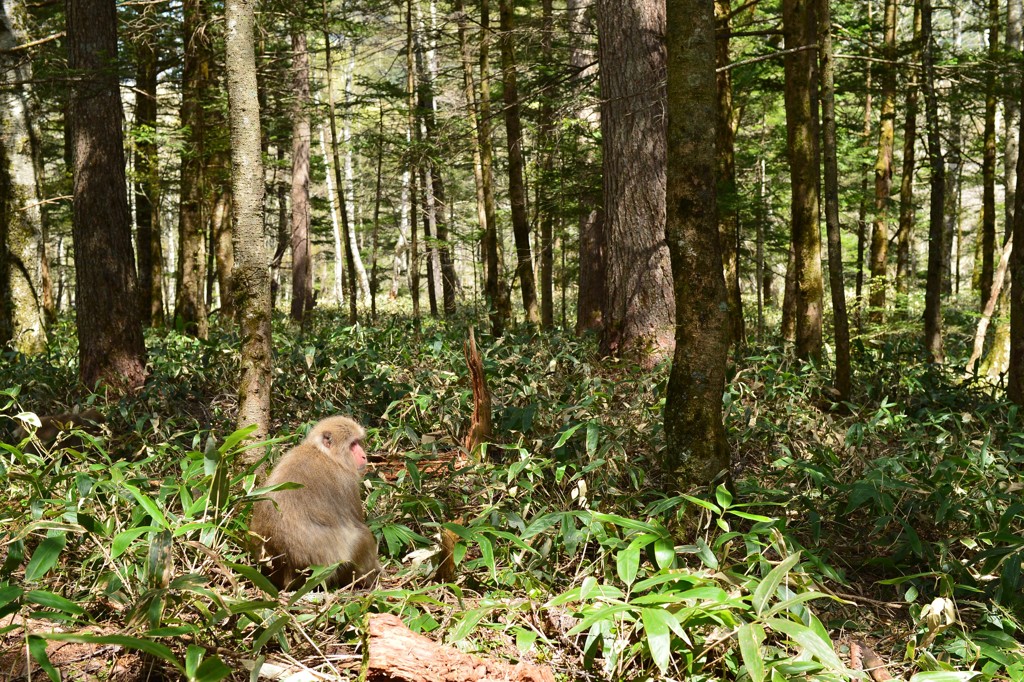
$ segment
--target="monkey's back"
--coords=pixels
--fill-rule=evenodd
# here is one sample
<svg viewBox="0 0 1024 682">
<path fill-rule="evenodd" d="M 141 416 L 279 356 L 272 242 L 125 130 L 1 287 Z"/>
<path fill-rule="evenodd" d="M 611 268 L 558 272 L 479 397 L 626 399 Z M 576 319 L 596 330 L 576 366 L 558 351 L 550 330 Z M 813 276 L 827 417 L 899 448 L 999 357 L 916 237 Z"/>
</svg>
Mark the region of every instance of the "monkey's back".
<svg viewBox="0 0 1024 682">
<path fill-rule="evenodd" d="M 351 582 L 353 578 L 379 571 L 375 538 L 365 523 L 360 492 L 359 476 L 314 446 L 304 443 L 287 452 L 275 468 L 266 482 L 267 486 L 290 482 L 301 484 L 302 488 L 275 491 L 268 494 L 269 500 L 256 502 L 249 529 L 263 538 L 262 551 L 264 558 L 270 558 L 270 578 L 280 587 L 288 586 L 296 577 L 296 573 L 310 566 L 349 562 L 356 570 L 341 568 L 331 583 Z"/>
</svg>

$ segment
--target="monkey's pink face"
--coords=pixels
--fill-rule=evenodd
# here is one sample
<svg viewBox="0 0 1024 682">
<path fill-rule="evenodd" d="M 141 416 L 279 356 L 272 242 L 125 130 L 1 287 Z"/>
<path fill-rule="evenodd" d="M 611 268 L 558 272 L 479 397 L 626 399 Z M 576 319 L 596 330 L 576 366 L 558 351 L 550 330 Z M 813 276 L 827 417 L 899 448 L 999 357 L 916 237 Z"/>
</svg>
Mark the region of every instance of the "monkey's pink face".
<svg viewBox="0 0 1024 682">
<path fill-rule="evenodd" d="M 351 444 L 350 450 L 353 463 L 359 471 L 363 471 L 367 465 L 367 457 L 365 452 L 358 441 L 356 441 Z"/>
</svg>

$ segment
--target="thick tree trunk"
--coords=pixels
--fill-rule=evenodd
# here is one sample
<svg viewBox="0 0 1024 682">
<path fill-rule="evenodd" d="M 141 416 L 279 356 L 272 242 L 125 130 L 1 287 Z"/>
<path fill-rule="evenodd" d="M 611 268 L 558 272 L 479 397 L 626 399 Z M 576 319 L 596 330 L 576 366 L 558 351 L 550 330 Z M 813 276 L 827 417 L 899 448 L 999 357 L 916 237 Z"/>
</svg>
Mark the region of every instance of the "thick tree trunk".
<svg viewBox="0 0 1024 682">
<path fill-rule="evenodd" d="M 90 389 L 101 382 L 117 392 L 140 388 L 146 377 L 146 355 L 139 312 L 137 287 L 126 184 L 122 124 L 123 115 L 117 73 L 117 21 L 115 4 L 99 0 L 66 0 L 68 63 L 73 75 L 70 117 L 73 163 L 73 229 L 75 249 L 77 327 L 79 340 L 79 377 Z"/>
<path fill-rule="evenodd" d="M 502 70 L 504 113 L 508 150 L 509 189 L 511 215 L 517 258 L 516 272 L 519 279 L 526 323 L 532 327 L 540 326 L 540 318 L 530 239 L 530 227 L 528 218 L 524 155 L 523 151 L 524 137 L 522 130 L 516 70 L 515 43 L 513 38 L 514 16 L 514 0 L 500 0 L 500 46 Z"/>
<path fill-rule="evenodd" d="M 935 89 L 935 73 L 934 64 L 935 44 L 932 31 L 932 13 L 931 0 L 918 0 L 921 8 L 922 26 L 922 58 L 923 68 L 922 81 L 926 102 L 926 122 L 929 165 L 931 170 L 930 191 L 929 242 L 925 308 L 924 317 L 924 343 L 931 362 L 940 363 L 944 360 L 941 317 L 941 296 L 944 217 L 945 166 L 941 151 L 938 101 Z"/>
<path fill-rule="evenodd" d="M 823 293 L 819 215 L 819 167 L 817 100 L 817 68 L 814 49 L 804 49 L 785 55 L 785 100 L 791 181 L 792 242 L 794 253 L 796 352 L 799 358 L 819 358 L 822 351 Z M 817 0 L 783 0 L 783 20 L 786 49 L 790 50 L 814 45 L 817 40 Z"/>
<path fill-rule="evenodd" d="M 669 254 L 665 238 L 665 96 L 663 88 L 665 68 L 665 8 L 663 0 L 599 0 L 597 5 L 602 101 L 601 117 L 603 156 L 606 300 L 603 312 L 602 351 L 635 356 L 647 363 L 669 352 L 674 344 L 675 305 Z"/>
<path fill-rule="evenodd" d="M 883 52 L 885 61 L 882 67 L 882 101 L 880 113 L 878 146 L 875 167 L 875 218 L 871 241 L 870 264 L 871 279 L 869 300 L 871 320 L 879 324 L 883 319 L 886 302 L 889 226 L 889 216 L 891 209 L 891 186 L 892 182 L 896 83 L 896 40 L 897 0 L 885 0 L 884 27 L 884 45 Z"/>
<path fill-rule="evenodd" d="M 208 335 L 207 305 L 205 295 L 207 260 L 206 249 L 209 211 L 206 201 L 209 157 L 206 142 L 206 115 L 204 109 L 210 93 L 212 50 L 206 29 L 207 15 L 204 0 L 185 0 L 183 4 L 183 23 L 184 57 L 181 114 L 182 125 L 187 131 L 187 141 L 181 156 L 181 191 L 179 213 L 179 250 L 175 308 L 175 317 L 179 319 L 187 333 L 203 338 Z"/>
<path fill-rule="evenodd" d="M 261 217 L 264 185 L 255 56 L 253 39 L 254 7 L 252 0 L 225 0 L 226 58 L 232 169 L 234 271 L 232 281 L 241 345 L 240 351 L 239 406 L 237 421 L 239 428 L 255 424 L 252 440 L 265 439 L 270 427 L 270 397 L 273 373 L 269 271 Z M 249 464 L 261 454 L 255 449 L 248 449 L 245 456 Z"/>
<path fill-rule="evenodd" d="M 716 117 L 715 74 L 715 22 L 712 4 L 698 0 L 668 0 L 667 5 L 667 194 L 667 215 L 665 227 L 675 290 L 675 350 L 666 394 L 665 417 L 666 442 L 665 465 L 676 490 L 688 490 L 695 486 L 705 486 L 728 477 L 730 456 L 722 417 L 722 398 L 730 333 L 720 247 L 716 201 L 716 157 L 714 137 L 707 134 L 707 123 Z"/>
<path fill-rule="evenodd" d="M 37 169 L 33 154 L 38 141 L 34 128 L 38 120 L 33 104 L 31 63 L 15 51 L 25 40 L 26 34 L 20 22 L 26 10 L 20 0 L 16 0 L 0 12 L 0 130 L 4 131 L 0 137 L 0 348 L 12 347 L 20 353 L 33 354 L 43 352 L 47 344 L 44 269 L 47 256 L 42 212 L 40 208 Z"/>
<path fill-rule="evenodd" d="M 309 108 L 310 100 L 309 75 L 309 59 L 305 31 L 301 27 L 292 34 L 292 84 L 294 97 L 292 113 L 292 139 L 290 244 L 292 252 L 292 296 L 290 314 L 292 319 L 301 324 L 307 314 L 313 307 L 311 254 L 310 243 L 310 153 L 311 131 Z"/>
</svg>

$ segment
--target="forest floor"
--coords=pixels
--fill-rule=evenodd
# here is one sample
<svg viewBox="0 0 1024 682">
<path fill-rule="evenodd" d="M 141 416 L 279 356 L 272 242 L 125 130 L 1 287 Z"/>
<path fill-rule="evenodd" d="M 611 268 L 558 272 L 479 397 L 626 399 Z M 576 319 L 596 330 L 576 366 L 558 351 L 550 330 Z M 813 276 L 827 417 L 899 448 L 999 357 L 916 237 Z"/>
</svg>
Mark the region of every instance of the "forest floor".
<svg viewBox="0 0 1024 682">
<path fill-rule="evenodd" d="M 258 489 L 252 472 L 239 466 L 240 434 L 232 431 L 237 337 L 217 326 L 205 342 L 165 330 L 147 336 L 151 376 L 140 394 L 110 401 L 77 387 L 74 329 L 63 323 L 43 357 L 6 356 L 0 372 L 0 472 L 7 483 L 0 504 L 0 679 L 190 679 L 381 679 L 391 664 L 392 679 L 472 679 L 463 669 L 434 670 L 429 658 L 470 665 L 477 679 L 641 680 L 650 679 L 854 679 L 865 674 L 929 680 L 1024 680 L 1024 520 L 1021 417 L 999 388 L 965 377 L 955 358 L 967 354 L 971 318 L 948 320 L 946 367 L 926 364 L 913 325 L 865 333 L 855 343 L 855 393 L 846 404 L 831 402 L 830 369 L 796 362 L 780 346 L 749 347 L 733 361 L 725 402 L 735 489 L 680 491 L 659 475 L 666 366 L 645 369 L 597 356 L 593 342 L 557 332 L 478 339 L 494 407 L 495 440 L 478 463 L 462 449 L 473 405 L 462 347 L 466 325 L 415 325 L 397 314 L 370 326 L 348 327 L 334 311 L 319 311 L 301 335 L 276 320 L 272 458 L 298 440 L 301 429 L 330 414 L 351 414 L 368 427 L 367 514 L 386 572 L 376 590 L 321 592 L 316 577 L 295 593 L 279 593 L 257 572 L 247 552 L 246 522 Z M 11 437 L 23 411 L 50 414 L 95 404 L 107 423 L 79 449 L 33 455 Z M 437 573 L 446 547 L 453 548 L 451 566 Z M 422 664 L 406 671 L 402 650 Z"/>
</svg>

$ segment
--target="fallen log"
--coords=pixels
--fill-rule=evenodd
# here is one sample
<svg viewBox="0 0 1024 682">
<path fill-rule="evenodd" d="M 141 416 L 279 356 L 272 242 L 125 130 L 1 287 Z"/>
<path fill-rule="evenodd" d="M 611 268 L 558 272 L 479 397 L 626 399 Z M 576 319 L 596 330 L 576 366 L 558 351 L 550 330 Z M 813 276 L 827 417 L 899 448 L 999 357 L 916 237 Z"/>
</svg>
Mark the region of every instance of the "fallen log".
<svg viewBox="0 0 1024 682">
<path fill-rule="evenodd" d="M 396 616 L 391 614 L 371 614 L 369 618 L 368 664 L 367 679 L 374 682 L 555 682 L 550 668 L 522 663 L 513 665 L 464 653 L 453 647 L 437 643 L 425 636 L 414 633 Z"/>
</svg>

